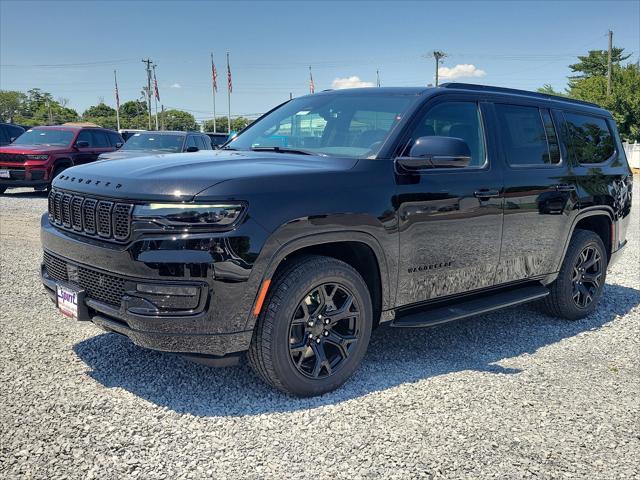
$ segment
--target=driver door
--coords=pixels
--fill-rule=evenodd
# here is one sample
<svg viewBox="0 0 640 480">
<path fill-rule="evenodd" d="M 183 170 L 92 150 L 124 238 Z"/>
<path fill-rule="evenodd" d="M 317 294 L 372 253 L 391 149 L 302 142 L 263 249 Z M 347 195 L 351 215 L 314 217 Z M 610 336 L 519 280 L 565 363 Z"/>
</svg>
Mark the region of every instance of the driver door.
<svg viewBox="0 0 640 480">
<path fill-rule="evenodd" d="M 502 173 L 494 158 L 494 142 L 485 126 L 488 109 L 475 99 L 449 96 L 429 103 L 417 117 L 401 144 L 408 147 L 400 155 L 409 156 L 408 150 L 418 138 L 433 135 L 460 138 L 466 142 L 471 152 L 471 161 L 468 167 L 440 168 L 431 167 L 409 172 L 396 165 L 398 223 L 400 240 L 399 277 L 397 305 L 401 306 L 479 289 L 493 285 L 500 254 L 503 208 L 502 185 Z"/>
</svg>

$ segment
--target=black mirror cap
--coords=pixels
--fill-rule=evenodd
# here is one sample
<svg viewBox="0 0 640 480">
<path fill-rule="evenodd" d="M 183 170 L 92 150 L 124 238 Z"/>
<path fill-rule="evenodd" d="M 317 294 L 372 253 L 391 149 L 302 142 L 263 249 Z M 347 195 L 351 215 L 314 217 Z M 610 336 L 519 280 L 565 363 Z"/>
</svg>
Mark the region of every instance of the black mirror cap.
<svg viewBox="0 0 640 480">
<path fill-rule="evenodd" d="M 80 140 L 82 141 L 76 141 L 75 146 L 77 148 L 87 148 L 89 147 L 89 143 L 88 141 L 84 141 Z"/>
<path fill-rule="evenodd" d="M 471 161 L 471 153 L 469 147 L 466 142 L 462 139 L 454 137 L 436 136 L 427 136 L 418 138 L 412 147 L 409 155 L 411 159 L 420 159 L 430 164 L 432 168 L 455 168 L 468 167 Z M 412 168 L 410 165 L 404 165 L 408 168 Z M 416 161 L 410 163 L 416 164 L 421 162 L 414 162 Z"/>
<path fill-rule="evenodd" d="M 117 149 L 120 149 L 124 144 L 123 142 L 118 142 L 115 144 L 115 148 Z"/>
<path fill-rule="evenodd" d="M 199 151 L 199 148 L 195 146 L 189 146 L 188 148 L 187 146 L 186 152 L 195 152 Z"/>
</svg>

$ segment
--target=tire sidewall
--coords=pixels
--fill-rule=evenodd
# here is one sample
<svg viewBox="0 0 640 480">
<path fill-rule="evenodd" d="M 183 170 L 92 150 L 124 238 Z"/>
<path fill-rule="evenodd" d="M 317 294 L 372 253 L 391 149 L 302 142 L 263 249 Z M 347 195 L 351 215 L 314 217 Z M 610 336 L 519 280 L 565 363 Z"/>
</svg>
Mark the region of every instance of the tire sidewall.
<svg viewBox="0 0 640 480">
<path fill-rule="evenodd" d="M 370 337 L 372 326 L 372 307 L 369 293 L 364 282 L 357 273 L 353 272 L 346 266 L 332 265 L 331 272 L 313 271 L 306 271 L 294 287 L 284 292 L 279 292 L 287 301 L 281 303 L 276 311 L 269 309 L 268 314 L 273 316 L 273 330 L 271 338 L 272 343 L 273 365 L 281 382 L 286 389 L 299 395 L 309 396 L 321 394 L 337 388 L 353 374 L 360 364 L 365 354 Z M 356 298 L 361 312 L 360 321 L 360 337 L 349 357 L 347 362 L 335 373 L 322 379 L 312 379 L 305 376 L 297 370 L 290 357 L 289 344 L 290 322 L 299 303 L 309 291 L 325 283 L 338 283 L 345 287 Z"/>
</svg>

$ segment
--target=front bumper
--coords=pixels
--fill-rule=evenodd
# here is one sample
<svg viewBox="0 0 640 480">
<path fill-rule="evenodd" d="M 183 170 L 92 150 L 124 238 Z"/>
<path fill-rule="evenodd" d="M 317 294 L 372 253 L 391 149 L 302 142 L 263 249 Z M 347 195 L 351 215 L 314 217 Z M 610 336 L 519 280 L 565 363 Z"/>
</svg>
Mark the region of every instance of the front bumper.
<svg viewBox="0 0 640 480">
<path fill-rule="evenodd" d="M 56 283 L 70 283 L 87 292 L 85 302 L 88 312 L 88 319 L 103 329 L 125 335 L 140 346 L 156 350 L 185 354 L 225 357 L 248 349 L 253 331 L 247 326 L 246 319 L 254 297 L 247 288 L 250 265 L 239 266 L 235 255 L 232 269 L 222 246 L 229 247 L 233 242 L 222 242 L 220 238 L 152 238 L 138 239 L 125 246 L 80 237 L 53 227 L 44 214 L 41 224 L 41 235 L 45 256 L 41 272 L 42 283 L 54 302 L 56 301 Z M 200 295 L 196 305 L 180 308 L 168 297 L 149 304 L 136 289 L 137 284 L 198 287 Z M 47 263 L 53 258 L 57 261 L 55 268 L 49 263 L 52 272 L 48 272 Z M 161 304 L 167 308 L 152 308 Z M 209 255 L 209 251 L 215 251 L 217 255 Z M 64 277 L 70 271 L 72 276 Z"/>
<path fill-rule="evenodd" d="M 0 165 L 0 170 L 8 170 L 9 172 L 10 178 L 0 178 L 0 187 L 8 188 L 31 187 L 43 187 L 47 186 L 49 182 L 46 178 L 46 169 L 42 168 L 36 169 L 23 166 L 9 165 Z"/>
</svg>

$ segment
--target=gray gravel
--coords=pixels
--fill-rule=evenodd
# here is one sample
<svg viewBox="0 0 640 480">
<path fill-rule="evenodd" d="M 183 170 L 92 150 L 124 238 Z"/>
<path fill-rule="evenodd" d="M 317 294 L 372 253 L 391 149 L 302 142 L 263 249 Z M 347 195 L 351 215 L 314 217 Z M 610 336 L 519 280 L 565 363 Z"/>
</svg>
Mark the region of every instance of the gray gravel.
<svg viewBox="0 0 640 480">
<path fill-rule="evenodd" d="M 266 387 L 245 366 L 217 370 L 184 361 L 174 356 L 145 350 L 116 335 L 103 333 L 90 324 L 72 322 L 59 315 L 42 291 L 37 274 L 41 257 L 38 234 L 39 214 L 46 209 L 46 197 L 23 190 L 0 197 L 0 245 L 2 305 L 0 315 L 0 478 L 9 478 L 312 478 L 640 478 L 640 231 L 640 178 L 636 178 L 634 212 L 628 250 L 609 276 L 605 296 L 597 314 L 578 322 L 565 322 L 545 316 L 531 307 L 518 308 L 428 330 L 377 330 L 362 368 L 340 391 L 307 401 L 289 398 Z"/>
</svg>

